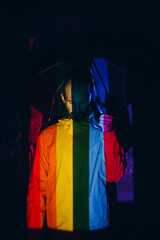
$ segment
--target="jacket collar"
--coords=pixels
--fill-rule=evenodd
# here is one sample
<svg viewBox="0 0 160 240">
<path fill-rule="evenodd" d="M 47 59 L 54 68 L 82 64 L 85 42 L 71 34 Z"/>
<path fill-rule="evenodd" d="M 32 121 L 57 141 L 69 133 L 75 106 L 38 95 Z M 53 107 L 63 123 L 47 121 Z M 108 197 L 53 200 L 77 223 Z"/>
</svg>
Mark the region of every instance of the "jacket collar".
<svg viewBox="0 0 160 240">
<path fill-rule="evenodd" d="M 58 124 L 60 124 L 69 135 L 73 134 L 73 127 L 74 129 L 74 135 L 77 132 L 85 131 L 85 129 L 89 127 L 89 117 L 88 117 L 84 118 L 85 119 L 79 121 L 75 121 L 72 119 L 67 118 L 63 118 L 58 120 Z"/>
</svg>

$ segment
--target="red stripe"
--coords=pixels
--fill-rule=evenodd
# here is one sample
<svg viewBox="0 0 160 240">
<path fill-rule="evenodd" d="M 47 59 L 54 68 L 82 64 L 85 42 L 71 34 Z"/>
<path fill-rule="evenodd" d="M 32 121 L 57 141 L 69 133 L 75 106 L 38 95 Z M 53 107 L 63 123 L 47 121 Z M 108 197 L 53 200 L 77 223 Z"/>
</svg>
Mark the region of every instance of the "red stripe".
<svg viewBox="0 0 160 240">
<path fill-rule="evenodd" d="M 121 153 L 122 149 L 121 150 L 117 139 L 115 130 L 108 132 L 104 132 L 104 141 L 105 159 L 106 176 L 106 180 L 109 182 L 115 182 L 117 181 L 123 176 L 124 172 L 125 164 L 125 160 Z"/>
<path fill-rule="evenodd" d="M 38 228 L 42 227 L 40 221 L 40 191 L 39 193 L 40 185 L 40 138 L 39 136 L 37 143 L 37 149 L 34 160 L 33 168 L 29 182 L 29 186 L 27 200 L 27 224 L 28 228 Z"/>
</svg>

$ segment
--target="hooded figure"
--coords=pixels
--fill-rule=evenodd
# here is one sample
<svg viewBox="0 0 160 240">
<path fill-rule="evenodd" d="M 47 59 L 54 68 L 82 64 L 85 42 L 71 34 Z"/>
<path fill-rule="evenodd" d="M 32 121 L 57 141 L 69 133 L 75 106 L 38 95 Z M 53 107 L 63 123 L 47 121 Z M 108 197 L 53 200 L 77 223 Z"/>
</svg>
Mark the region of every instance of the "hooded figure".
<svg viewBox="0 0 160 240">
<path fill-rule="evenodd" d="M 67 231 L 71 232 L 78 231 L 90 231 L 107 228 L 109 223 L 108 205 L 107 194 L 107 182 L 117 182 L 124 174 L 126 163 L 123 150 L 118 141 L 116 132 L 112 125 L 113 117 L 106 114 L 99 116 L 99 123 L 95 117 L 92 105 L 92 87 L 91 75 L 87 72 L 79 69 L 75 69 L 67 74 L 60 94 L 65 110 L 62 118 L 56 123 L 48 127 L 41 132 L 38 138 L 36 151 L 32 173 L 30 177 L 27 199 L 27 227 L 30 229 L 43 229 L 45 216 L 48 229 Z"/>
</svg>

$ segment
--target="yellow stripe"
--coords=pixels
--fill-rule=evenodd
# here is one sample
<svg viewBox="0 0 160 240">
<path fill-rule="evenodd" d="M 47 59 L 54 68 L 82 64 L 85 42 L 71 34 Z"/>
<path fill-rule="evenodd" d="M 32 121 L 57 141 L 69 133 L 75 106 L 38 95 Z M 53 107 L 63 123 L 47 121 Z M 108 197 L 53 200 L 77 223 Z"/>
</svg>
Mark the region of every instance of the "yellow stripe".
<svg viewBox="0 0 160 240">
<path fill-rule="evenodd" d="M 71 231 L 73 231 L 73 122 L 72 120 L 71 129 L 71 137 L 72 135 L 71 140 L 71 194 L 70 192 L 71 196 L 71 201 L 72 205 L 71 210 Z"/>
<path fill-rule="evenodd" d="M 70 120 L 65 121 L 60 121 L 57 125 L 57 132 L 56 153 L 57 153 L 56 160 L 57 164 L 56 165 L 56 190 L 57 188 L 56 196 L 56 200 L 57 206 L 56 204 L 57 222 L 57 229 L 64 230 L 73 231 L 73 122 L 74 121 Z"/>
</svg>

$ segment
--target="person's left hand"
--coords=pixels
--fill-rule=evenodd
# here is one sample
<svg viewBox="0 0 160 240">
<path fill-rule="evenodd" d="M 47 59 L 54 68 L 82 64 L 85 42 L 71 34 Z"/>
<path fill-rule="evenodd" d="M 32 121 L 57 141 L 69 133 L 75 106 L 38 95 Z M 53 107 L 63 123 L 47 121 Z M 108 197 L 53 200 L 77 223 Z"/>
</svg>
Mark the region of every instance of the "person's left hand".
<svg viewBox="0 0 160 240">
<path fill-rule="evenodd" d="M 100 115 L 99 120 L 99 124 L 101 127 L 103 132 L 108 132 L 112 130 L 113 128 L 112 123 L 113 117 L 107 114 L 104 113 Z"/>
</svg>

